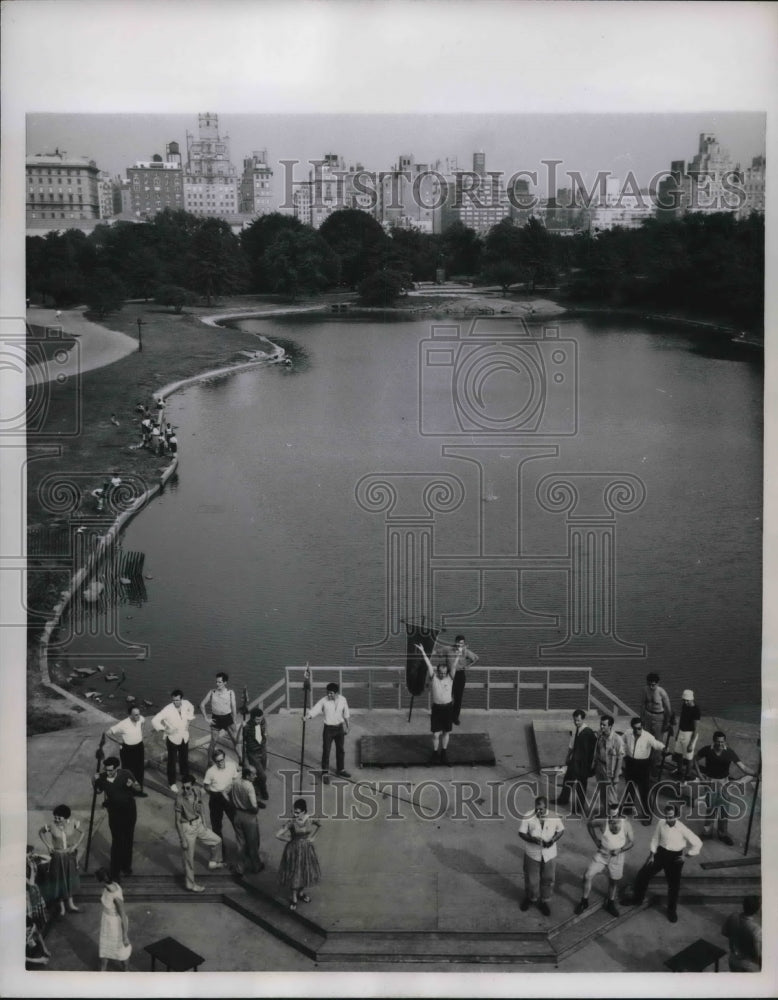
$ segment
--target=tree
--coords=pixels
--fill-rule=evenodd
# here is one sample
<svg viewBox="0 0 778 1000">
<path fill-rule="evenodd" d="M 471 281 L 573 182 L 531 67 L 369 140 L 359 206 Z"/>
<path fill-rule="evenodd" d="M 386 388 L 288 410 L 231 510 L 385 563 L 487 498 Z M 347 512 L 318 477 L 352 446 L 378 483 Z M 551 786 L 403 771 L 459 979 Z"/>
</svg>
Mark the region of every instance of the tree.
<svg viewBox="0 0 778 1000">
<path fill-rule="evenodd" d="M 317 292 L 336 283 L 339 275 L 339 266 L 337 258 L 324 241 L 314 230 L 302 225 L 299 229 L 282 229 L 265 252 L 267 275 L 272 291 L 288 294 L 294 299 L 300 294 Z"/>
<path fill-rule="evenodd" d="M 510 285 L 520 281 L 522 277 L 522 258 L 523 244 L 521 232 L 510 219 L 503 219 L 489 230 L 484 242 L 483 265 L 483 278 L 487 281 L 495 281 L 506 292 Z"/>
<path fill-rule="evenodd" d="M 550 236 L 545 227 L 533 216 L 520 231 L 520 262 L 523 279 L 530 283 L 530 291 L 534 292 L 538 283 L 546 284 L 555 281 L 556 273 L 553 261 L 553 250 Z"/>
<path fill-rule="evenodd" d="M 192 242 L 201 224 L 201 219 L 191 213 L 185 211 L 166 208 L 155 216 L 151 223 L 147 224 L 150 229 L 150 244 L 155 250 L 160 263 L 159 282 L 166 284 L 173 284 L 186 287 L 189 279 L 188 262 Z"/>
<path fill-rule="evenodd" d="M 249 270 L 250 290 L 260 292 L 272 290 L 272 283 L 268 271 L 267 251 L 278 235 L 285 231 L 299 231 L 304 227 L 298 218 L 276 212 L 256 218 L 240 235 L 240 242 L 244 252 Z"/>
<path fill-rule="evenodd" d="M 179 286 L 165 285 L 157 288 L 154 297 L 157 303 L 164 306 L 171 306 L 176 314 L 181 314 L 183 307 L 193 302 L 195 297 L 188 289 Z"/>
<path fill-rule="evenodd" d="M 338 257 L 342 282 L 355 288 L 359 283 L 386 263 L 385 257 L 391 245 L 380 224 L 367 212 L 356 209 L 343 209 L 334 212 L 325 219 L 318 231 L 321 237 Z"/>
<path fill-rule="evenodd" d="M 358 287 L 359 300 L 362 304 L 370 306 L 381 306 L 388 307 L 392 305 L 396 299 L 408 286 L 408 276 L 396 271 L 387 269 L 375 272 L 362 281 Z"/>
<path fill-rule="evenodd" d="M 204 218 L 192 238 L 187 258 L 188 270 L 188 287 L 199 290 L 205 296 L 207 305 L 211 306 L 213 297 L 242 289 L 247 284 L 247 270 L 239 241 L 225 221 L 215 218 Z"/>
<path fill-rule="evenodd" d="M 448 227 L 440 238 L 440 250 L 443 256 L 443 265 L 447 274 L 452 275 L 477 275 L 481 268 L 481 259 L 483 248 L 482 242 L 475 230 L 464 225 L 461 221 L 457 220 Z"/>
<path fill-rule="evenodd" d="M 108 269 L 98 269 L 90 280 L 86 297 L 86 303 L 89 310 L 101 318 L 109 312 L 116 311 L 122 307 L 125 296 L 125 289 L 121 281 Z"/>
</svg>

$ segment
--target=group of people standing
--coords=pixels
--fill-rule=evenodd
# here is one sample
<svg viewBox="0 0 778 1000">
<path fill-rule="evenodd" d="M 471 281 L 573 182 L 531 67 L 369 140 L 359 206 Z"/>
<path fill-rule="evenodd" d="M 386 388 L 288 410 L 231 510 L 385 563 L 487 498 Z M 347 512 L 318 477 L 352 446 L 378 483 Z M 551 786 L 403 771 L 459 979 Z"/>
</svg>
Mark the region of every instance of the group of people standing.
<svg viewBox="0 0 778 1000">
<path fill-rule="evenodd" d="M 175 455 L 177 451 L 177 437 L 171 423 L 165 421 L 164 404 L 159 398 L 156 402 L 156 413 L 152 413 L 144 404 L 140 403 L 136 406 L 136 410 L 141 416 L 140 425 L 142 436 L 140 446 L 149 449 L 156 455 Z"/>
</svg>

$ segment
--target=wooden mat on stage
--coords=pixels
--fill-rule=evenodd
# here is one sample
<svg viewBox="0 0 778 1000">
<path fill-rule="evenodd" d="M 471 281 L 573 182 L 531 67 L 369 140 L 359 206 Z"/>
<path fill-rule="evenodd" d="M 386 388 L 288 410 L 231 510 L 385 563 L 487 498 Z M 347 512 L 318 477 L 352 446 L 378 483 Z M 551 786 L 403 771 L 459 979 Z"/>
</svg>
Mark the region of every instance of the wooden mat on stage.
<svg viewBox="0 0 778 1000">
<path fill-rule="evenodd" d="M 360 738 L 360 767 L 420 766 L 441 765 L 432 761 L 432 742 L 431 733 L 417 734 L 366 735 Z M 452 765 L 495 765 L 495 757 L 490 738 L 487 733 L 456 732 L 451 734 L 446 756 Z"/>
</svg>

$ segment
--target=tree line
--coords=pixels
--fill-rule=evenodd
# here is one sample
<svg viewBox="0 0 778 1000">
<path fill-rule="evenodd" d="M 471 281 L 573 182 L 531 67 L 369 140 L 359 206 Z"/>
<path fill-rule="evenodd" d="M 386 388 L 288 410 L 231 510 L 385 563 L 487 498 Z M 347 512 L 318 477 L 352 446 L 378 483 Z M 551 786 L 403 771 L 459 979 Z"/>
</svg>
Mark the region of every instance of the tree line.
<svg viewBox="0 0 778 1000">
<path fill-rule="evenodd" d="M 558 298 L 601 306 L 674 309 L 761 329 L 764 292 L 764 216 L 755 214 L 739 221 L 731 213 L 693 214 L 671 221 L 648 220 L 640 229 L 617 229 L 566 236 L 549 231 L 534 217 L 521 226 L 506 218 L 482 237 L 458 221 L 440 235 L 396 228 L 387 233 L 376 220 L 361 210 L 345 209 L 332 213 L 317 230 L 288 215 L 273 213 L 258 218 L 236 236 L 225 221 L 167 209 L 148 222 L 99 225 L 88 236 L 78 229 L 27 238 L 27 293 L 30 298 L 63 306 L 85 303 L 98 316 L 119 308 L 126 298 L 153 299 L 180 312 L 184 306 L 230 294 L 267 294 L 291 298 L 338 290 L 356 291 L 364 305 L 390 305 L 414 283 L 435 281 L 439 274 L 531 293 L 551 287 Z"/>
</svg>

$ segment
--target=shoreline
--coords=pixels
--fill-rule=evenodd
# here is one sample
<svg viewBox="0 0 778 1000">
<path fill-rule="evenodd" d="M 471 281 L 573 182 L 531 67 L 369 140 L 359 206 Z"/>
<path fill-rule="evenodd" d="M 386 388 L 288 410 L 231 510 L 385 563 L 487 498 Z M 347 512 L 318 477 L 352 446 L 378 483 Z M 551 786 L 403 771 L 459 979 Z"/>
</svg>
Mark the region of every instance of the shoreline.
<svg viewBox="0 0 778 1000">
<path fill-rule="evenodd" d="M 487 314 L 481 311 L 484 302 L 503 303 L 503 311 L 491 315 L 511 315 L 536 322 L 557 317 L 583 315 L 624 316 L 705 328 L 721 333 L 735 333 L 734 329 L 706 321 L 698 321 L 684 317 L 648 315 L 641 310 L 572 306 L 568 307 L 541 297 L 513 300 L 499 295 L 459 293 L 454 305 L 445 291 L 433 296 L 426 290 L 417 296 L 441 301 L 437 307 L 432 302 L 419 307 L 371 308 L 348 305 L 347 312 L 333 312 L 331 304 L 324 301 L 297 306 L 238 308 L 228 311 L 203 315 L 182 314 L 202 328 L 235 333 L 244 333 L 226 322 L 252 318 L 262 319 L 299 313 L 312 317 L 374 317 L 382 315 L 413 319 L 423 318 L 421 312 L 433 319 L 433 310 L 443 317 L 473 318 Z M 78 588 L 85 584 L 98 567 L 108 547 L 118 538 L 125 526 L 161 492 L 178 467 L 177 457 L 159 473 L 158 481 L 138 498 L 129 510 L 122 512 L 104 533 L 84 568 L 71 574 L 65 589 L 59 592 L 59 599 L 47 612 L 41 635 L 28 638 L 28 675 L 30 668 L 31 651 L 41 685 L 50 695 L 39 708 L 55 717 L 61 717 L 56 699 L 65 699 L 85 722 L 90 716 L 115 719 L 81 696 L 67 690 L 53 679 L 49 663 L 49 644 Z M 269 352 L 241 350 L 237 353 L 249 356 L 250 360 L 225 363 L 167 382 L 163 386 L 147 390 L 153 399 L 163 401 L 174 393 L 197 383 L 253 368 L 280 362 L 285 356 L 285 350 L 260 334 L 249 334 L 251 340 L 261 339 L 272 348 Z M 79 720 L 75 715 L 63 728 Z M 115 368 L 118 362 L 114 362 L 105 368 Z"/>
</svg>

